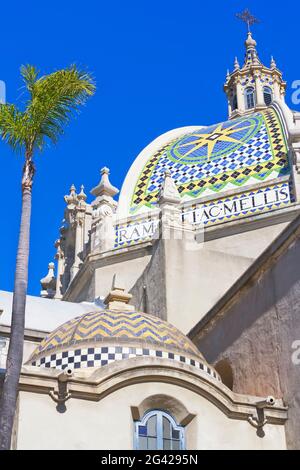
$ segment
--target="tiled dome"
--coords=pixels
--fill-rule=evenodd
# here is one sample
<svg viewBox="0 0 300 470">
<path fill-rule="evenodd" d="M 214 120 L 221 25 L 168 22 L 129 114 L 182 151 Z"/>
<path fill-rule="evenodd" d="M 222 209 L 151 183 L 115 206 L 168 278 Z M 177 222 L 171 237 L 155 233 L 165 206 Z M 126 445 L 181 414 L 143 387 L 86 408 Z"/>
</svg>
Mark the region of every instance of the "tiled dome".
<svg viewBox="0 0 300 470">
<path fill-rule="evenodd" d="M 100 367 L 119 360 L 128 359 L 139 356 L 149 356 L 176 360 L 200 368 L 218 380 L 218 374 L 207 364 L 194 344 L 180 331 L 170 324 L 154 316 L 135 311 L 125 311 L 102 310 L 91 312 L 68 321 L 55 330 L 40 343 L 27 363 L 34 366 L 62 369 L 69 367 L 73 368 Z"/>
<path fill-rule="evenodd" d="M 284 176 L 289 173 L 289 163 L 287 146 L 281 120 L 276 110 L 271 107 L 266 110 L 207 127 L 198 127 L 178 129 L 158 138 L 141 153 L 131 167 L 121 192 L 120 200 L 123 216 L 127 214 L 135 214 L 157 207 L 159 194 L 166 169 L 170 172 L 183 202 L 191 201 L 203 196 L 218 195 L 225 191 L 264 182 L 268 180 Z"/>
</svg>

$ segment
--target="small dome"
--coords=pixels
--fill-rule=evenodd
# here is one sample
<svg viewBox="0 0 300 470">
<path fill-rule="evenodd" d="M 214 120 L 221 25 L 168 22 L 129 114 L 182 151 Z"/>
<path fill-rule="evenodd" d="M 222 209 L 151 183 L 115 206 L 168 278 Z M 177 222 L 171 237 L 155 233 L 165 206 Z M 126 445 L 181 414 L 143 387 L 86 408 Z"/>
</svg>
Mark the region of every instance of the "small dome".
<svg viewBox="0 0 300 470">
<path fill-rule="evenodd" d="M 149 356 L 176 360 L 199 368 L 208 373 L 214 378 L 220 380 L 218 375 L 206 362 L 194 344 L 180 331 L 170 324 L 154 316 L 135 311 L 124 311 L 100 310 L 102 311 L 91 312 L 66 322 L 45 338 L 35 350 L 27 364 L 34 366 L 62 369 L 69 367 L 74 368 L 99 367 L 107 365 L 115 361 L 133 358 L 139 356 Z"/>
<path fill-rule="evenodd" d="M 252 36 L 251 32 L 248 32 L 248 36 L 246 42 L 245 40 L 245 44 L 247 48 L 250 47 L 256 47 L 257 45 L 257 43 Z"/>
</svg>

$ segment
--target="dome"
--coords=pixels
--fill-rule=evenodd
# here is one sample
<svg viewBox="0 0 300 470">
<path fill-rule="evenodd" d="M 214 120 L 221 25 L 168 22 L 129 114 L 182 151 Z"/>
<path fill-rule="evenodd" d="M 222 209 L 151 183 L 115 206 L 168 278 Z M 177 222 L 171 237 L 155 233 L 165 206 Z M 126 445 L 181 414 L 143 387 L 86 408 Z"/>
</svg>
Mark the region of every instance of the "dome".
<svg viewBox="0 0 300 470">
<path fill-rule="evenodd" d="M 207 196 L 219 197 L 223 193 L 260 183 L 289 174 L 288 149 L 281 119 L 274 106 L 265 110 L 207 127 L 191 127 L 174 130 L 161 136 L 144 149 L 132 165 L 124 182 L 119 201 L 118 217 L 126 217 L 148 211 L 157 207 L 159 194 L 164 178 L 165 171 L 169 170 L 183 202 L 194 201 Z"/>
<path fill-rule="evenodd" d="M 246 47 L 256 47 L 257 45 L 257 43 L 252 36 L 251 32 L 249 30 L 247 40 L 245 42 Z"/>
<path fill-rule="evenodd" d="M 46 337 L 35 350 L 27 364 L 34 366 L 62 369 L 69 367 L 77 369 L 91 367 L 102 367 L 119 360 L 129 359 L 139 356 L 144 356 L 170 359 L 191 365 L 203 370 L 216 379 L 220 380 L 218 375 L 206 362 L 194 344 L 181 332 L 173 326 L 157 317 L 136 311 L 125 311 L 101 310 L 91 312 L 75 318 L 63 324 Z"/>
</svg>

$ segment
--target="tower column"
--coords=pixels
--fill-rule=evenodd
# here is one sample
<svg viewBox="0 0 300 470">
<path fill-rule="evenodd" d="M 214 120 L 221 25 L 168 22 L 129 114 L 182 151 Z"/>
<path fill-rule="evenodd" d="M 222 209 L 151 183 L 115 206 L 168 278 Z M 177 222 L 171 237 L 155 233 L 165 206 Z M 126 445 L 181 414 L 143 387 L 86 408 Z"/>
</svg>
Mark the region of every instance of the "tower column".
<svg viewBox="0 0 300 470">
<path fill-rule="evenodd" d="M 63 282 L 62 281 L 64 273 L 65 268 L 64 257 L 61 245 L 61 240 L 57 240 L 55 244 L 57 251 L 55 258 L 57 259 L 57 271 L 56 286 L 55 299 L 61 299 L 62 297 Z"/>
<path fill-rule="evenodd" d="M 115 229 L 114 225 L 115 219 L 115 213 L 117 206 L 117 202 L 112 198 L 120 191 L 112 185 L 109 180 L 109 169 L 105 167 L 101 171 L 101 179 L 99 183 L 91 192 L 96 198 L 93 204 L 93 221 L 91 235 L 91 247 L 92 251 L 99 250 L 97 251 L 104 252 L 113 249 L 115 242 Z"/>
<path fill-rule="evenodd" d="M 275 100 L 280 101 L 281 99 L 280 83 L 276 80 L 276 78 L 275 77 L 273 86 L 274 92 L 274 96 Z"/>
<path fill-rule="evenodd" d="M 78 213 L 76 218 L 75 225 L 75 244 L 74 263 L 71 272 L 71 278 L 73 279 L 79 270 L 80 265 L 82 262 L 80 255 L 83 251 L 83 222 L 80 216 L 78 218 Z"/>
<path fill-rule="evenodd" d="M 86 202 L 87 197 L 84 192 L 84 188 L 85 187 L 81 186 L 81 191 L 76 197 L 76 203 L 75 207 L 73 211 L 73 216 L 72 225 L 75 230 L 75 238 L 74 257 L 74 261 L 73 265 L 71 269 L 71 281 L 77 273 L 86 255 L 85 250 L 85 222 L 88 205 Z"/>
<path fill-rule="evenodd" d="M 236 82 L 237 101 L 238 106 L 238 110 L 242 112 L 245 112 L 245 104 L 244 93 L 242 85 L 240 79 L 237 79 Z"/>
<path fill-rule="evenodd" d="M 256 97 L 257 102 L 256 103 L 256 107 L 260 108 L 262 107 L 264 108 L 265 106 L 263 90 L 263 88 L 260 75 L 261 74 L 257 73 L 254 75 L 255 79 Z"/>
</svg>

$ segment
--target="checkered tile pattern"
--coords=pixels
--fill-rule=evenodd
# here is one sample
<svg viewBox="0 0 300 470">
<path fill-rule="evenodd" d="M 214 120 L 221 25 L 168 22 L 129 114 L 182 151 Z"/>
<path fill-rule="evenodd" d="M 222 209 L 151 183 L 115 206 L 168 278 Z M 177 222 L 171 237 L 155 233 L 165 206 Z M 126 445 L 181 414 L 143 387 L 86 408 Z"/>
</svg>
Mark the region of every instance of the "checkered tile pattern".
<svg viewBox="0 0 300 470">
<path fill-rule="evenodd" d="M 95 348 L 91 347 L 66 351 L 64 352 L 57 352 L 35 360 L 31 362 L 31 366 L 60 369 L 70 368 L 74 369 L 94 367 L 102 367 L 110 364 L 114 362 L 137 357 L 153 357 L 169 359 L 195 367 L 205 372 L 215 379 L 221 381 L 220 376 L 210 367 L 204 363 L 188 357 L 168 351 L 156 350 L 148 348 L 120 347 L 107 347 Z"/>
<path fill-rule="evenodd" d="M 249 117 L 231 121 L 223 124 L 223 129 L 237 125 L 236 132 L 229 136 L 241 142 L 237 143 L 218 142 L 215 147 L 210 159 L 207 158 L 207 147 L 199 147 L 195 146 L 195 150 L 186 157 L 180 158 L 183 143 L 189 142 L 189 138 L 198 134 L 213 132 L 213 128 L 201 129 L 175 140 L 167 145 L 150 158 L 146 164 L 137 182 L 132 199 L 130 212 L 135 214 L 143 205 L 153 209 L 157 204 L 159 191 L 163 182 L 165 168 L 169 169 L 181 195 L 193 199 L 203 194 L 208 190 L 212 192 L 219 193 L 229 185 L 239 187 L 247 184 L 250 179 L 255 179 L 259 182 L 287 175 L 290 171 L 287 145 L 279 118 L 274 109 L 269 109 L 260 113 L 256 113 Z M 246 130 L 252 122 L 251 132 Z M 184 147 L 185 151 L 189 151 L 192 147 Z M 246 129 L 242 130 L 243 125 Z"/>
</svg>

